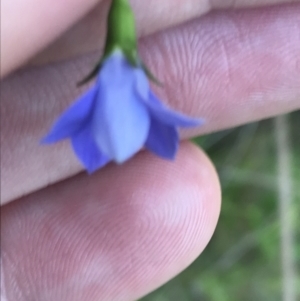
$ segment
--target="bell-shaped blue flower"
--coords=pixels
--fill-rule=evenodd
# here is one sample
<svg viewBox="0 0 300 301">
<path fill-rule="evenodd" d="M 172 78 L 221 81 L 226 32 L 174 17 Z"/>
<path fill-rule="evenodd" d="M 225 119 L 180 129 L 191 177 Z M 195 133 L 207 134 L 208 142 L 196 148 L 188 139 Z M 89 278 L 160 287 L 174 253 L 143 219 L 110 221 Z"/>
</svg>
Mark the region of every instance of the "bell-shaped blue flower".
<svg viewBox="0 0 300 301">
<path fill-rule="evenodd" d="M 150 89 L 148 78 L 142 68 L 132 66 L 127 60 L 121 51 L 116 51 L 103 62 L 95 85 L 69 108 L 57 121 L 48 135 L 43 139 L 42 143 L 53 143 L 63 139 L 70 138 L 75 153 L 87 170 L 91 173 L 112 161 L 122 163 L 129 159 L 144 147 L 159 156 L 170 160 L 175 157 L 179 142 L 178 127 L 188 127 L 200 125 L 203 121 L 189 118 L 173 111 L 163 105 Z"/>
</svg>

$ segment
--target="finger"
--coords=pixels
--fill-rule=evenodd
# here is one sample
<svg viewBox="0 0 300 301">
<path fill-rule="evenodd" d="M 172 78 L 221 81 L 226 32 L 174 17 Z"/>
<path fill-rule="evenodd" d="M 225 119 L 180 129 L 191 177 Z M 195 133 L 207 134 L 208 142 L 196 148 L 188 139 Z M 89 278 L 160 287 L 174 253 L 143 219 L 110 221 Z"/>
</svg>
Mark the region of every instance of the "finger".
<svg viewBox="0 0 300 301">
<path fill-rule="evenodd" d="M 252 7 L 264 5 L 273 5 L 283 3 L 300 2 L 300 0 L 243 0 L 234 1 L 230 0 L 214 0 L 208 1 L 200 0 L 190 0 L 182 1 L 178 6 L 175 1 L 165 0 L 160 1 L 158 6 L 158 0 L 146 1 L 132 0 L 133 7 L 136 12 L 138 35 L 143 36 L 148 35 L 162 29 L 182 23 L 186 21 L 197 17 L 214 9 L 223 9 L 243 7 Z M 56 61 L 99 50 L 99 47 L 103 48 L 106 26 L 106 16 L 108 8 L 108 3 L 104 2 L 99 5 L 88 15 L 84 19 L 74 26 L 44 51 L 34 58 L 30 63 L 32 65 L 38 65 Z"/>
<path fill-rule="evenodd" d="M 145 153 L 141 154 L 122 167 L 111 166 L 90 177 L 82 175 L 51 187 L 3 207 L 2 212 L 2 243 L 3 283 L 7 300 L 87 301 L 110 300 L 136 300 L 173 277 L 193 261 L 204 249 L 211 237 L 216 225 L 220 208 L 220 187 L 214 168 L 206 156 L 191 144 L 183 144 L 176 162 L 170 163 Z"/>
<path fill-rule="evenodd" d="M 300 45 L 300 5 L 294 5 L 279 8 L 255 10 L 251 12 L 215 13 L 189 24 L 145 40 L 142 46 L 142 54 L 147 60 L 150 66 L 166 86 L 158 91 L 162 100 L 168 101 L 171 106 L 194 116 L 204 117 L 207 121 L 206 126 L 197 130 L 194 134 L 199 134 L 264 118 L 299 108 L 300 90 L 300 65 L 299 61 Z M 1 121 L 2 157 L 1 164 L 2 178 L 1 201 L 6 202 L 78 173 L 82 168 L 73 154 L 67 141 L 53 146 L 43 147 L 39 145 L 39 141 L 45 134 L 57 116 L 82 92 L 75 89 L 74 84 L 83 76 L 96 56 L 81 58 L 67 62 L 21 72 L 2 83 L 2 117 Z"/>
<path fill-rule="evenodd" d="M 300 3 L 280 8 L 270 8 L 232 13 L 216 13 L 201 21 L 191 22 L 184 26 L 158 34 L 146 40 L 142 45 L 141 49 L 144 57 L 152 67 L 153 72 L 165 83 L 165 89 L 157 89 L 158 94 L 172 106 L 189 114 L 204 117 L 207 121 L 206 125 L 190 134 L 206 133 L 227 128 L 293 111 L 300 109 Z"/>
<path fill-rule="evenodd" d="M 63 57 L 69 54 L 70 50 L 76 54 L 85 52 L 99 46 L 99 30 L 103 32 L 105 27 L 105 18 L 109 3 L 109 1 L 94 0 L 78 1 L 61 1 L 54 6 L 52 0 L 45 0 L 41 1 L 37 0 L 24 1 L 20 0 L 13 1 L 3 0 L 2 6 L 1 35 L 1 78 L 25 62 L 31 57 L 44 48 L 74 24 L 98 3 L 98 7 L 85 21 L 78 25 L 63 39 L 56 46 L 54 52 L 56 56 Z M 213 0 L 209 1 L 205 0 L 187 0 L 182 2 L 178 5 L 174 5 L 174 1 L 167 0 L 161 1 L 154 0 L 145 2 L 146 1 L 133 0 L 132 3 L 138 17 L 138 27 L 141 33 L 146 33 L 185 21 L 205 13 L 214 8 L 221 8 L 249 6 L 259 6 L 269 4 L 277 4 L 282 3 L 295 2 L 295 0 L 247 0 L 240 0 L 236 1 L 228 0 Z M 51 51 L 44 56 L 48 58 L 52 56 Z"/>
</svg>

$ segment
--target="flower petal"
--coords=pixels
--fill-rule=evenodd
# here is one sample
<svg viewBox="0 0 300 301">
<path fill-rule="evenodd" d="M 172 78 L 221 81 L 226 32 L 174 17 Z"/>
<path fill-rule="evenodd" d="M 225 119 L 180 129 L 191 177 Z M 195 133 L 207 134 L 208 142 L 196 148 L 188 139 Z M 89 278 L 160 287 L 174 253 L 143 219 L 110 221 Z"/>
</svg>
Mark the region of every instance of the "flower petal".
<svg viewBox="0 0 300 301">
<path fill-rule="evenodd" d="M 179 135 L 176 127 L 168 125 L 156 119 L 151 118 L 151 125 L 148 138 L 146 142 L 146 148 L 154 153 L 159 156 L 168 159 L 174 159 L 178 148 L 179 142 Z"/>
<path fill-rule="evenodd" d="M 197 119 L 191 118 L 182 114 L 178 113 L 164 105 L 155 95 L 150 89 L 148 80 L 143 70 L 138 70 L 136 78 L 137 83 L 136 86 L 136 92 L 143 100 L 152 114 L 153 116 L 167 124 L 177 126 L 185 127 L 189 127 L 198 126 L 205 122 L 201 119 Z"/>
<path fill-rule="evenodd" d="M 165 124 L 182 127 L 191 127 L 203 125 L 204 121 L 203 119 L 199 119 L 191 118 L 168 108 L 156 97 L 152 91 L 151 92 L 150 90 L 148 99 L 145 102 L 148 108 L 154 117 L 159 120 L 165 123 Z"/>
<path fill-rule="evenodd" d="M 91 115 L 93 104 L 97 94 L 96 85 L 86 93 L 79 98 L 74 104 L 70 106 L 70 108 L 65 111 L 56 122 L 50 132 L 46 137 L 42 139 L 42 143 L 53 143 L 58 141 L 64 139 L 68 138 L 73 135 L 81 129 L 88 120 Z"/>
<path fill-rule="evenodd" d="M 149 81 L 145 73 L 142 69 L 137 69 L 136 74 L 136 91 L 143 100 L 147 100 L 149 97 L 150 88 Z"/>
<path fill-rule="evenodd" d="M 131 157 L 142 148 L 147 138 L 150 125 L 150 119 L 148 111 L 145 105 L 135 91 L 136 80 L 136 68 L 132 67 L 120 53 L 116 53 L 106 60 L 97 82 L 99 90 L 93 118 L 93 134 L 98 145 L 103 152 L 114 159 L 117 163 L 122 163 Z"/>
<path fill-rule="evenodd" d="M 72 145 L 75 153 L 85 167 L 89 173 L 92 173 L 98 169 L 106 165 L 111 160 L 107 156 L 102 153 L 93 139 L 91 129 L 89 125 L 77 133 L 72 137 Z"/>
</svg>

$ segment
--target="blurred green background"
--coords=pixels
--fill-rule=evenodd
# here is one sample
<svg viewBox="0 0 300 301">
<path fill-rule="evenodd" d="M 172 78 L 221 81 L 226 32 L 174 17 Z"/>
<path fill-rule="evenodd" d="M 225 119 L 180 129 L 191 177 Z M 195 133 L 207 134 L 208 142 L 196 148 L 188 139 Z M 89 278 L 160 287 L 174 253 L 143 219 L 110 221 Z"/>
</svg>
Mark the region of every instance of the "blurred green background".
<svg viewBox="0 0 300 301">
<path fill-rule="evenodd" d="M 195 142 L 203 147 L 216 165 L 221 181 L 223 192 L 223 199 L 221 215 L 215 234 L 203 254 L 186 270 L 174 279 L 156 291 L 141 300 L 146 301 L 246 301 L 286 301 L 288 297 L 283 295 L 286 290 L 283 284 L 287 273 L 282 266 L 282 222 L 280 218 L 282 209 L 280 201 L 280 188 L 278 176 L 281 171 L 279 162 L 283 152 L 290 157 L 289 166 L 285 166 L 290 172 L 290 176 L 287 180 L 292 192 L 292 203 L 289 207 L 289 218 L 292 222 L 288 235 L 292 235 L 293 240 L 287 248 L 292 248 L 294 272 L 294 298 L 287 301 L 300 300 L 300 277 L 298 272 L 300 268 L 300 110 L 284 117 L 285 123 L 284 128 L 276 118 L 247 125 L 237 128 L 197 138 Z M 283 129 L 283 138 L 290 141 L 289 145 L 281 147 L 283 142 L 278 139 Z"/>
</svg>

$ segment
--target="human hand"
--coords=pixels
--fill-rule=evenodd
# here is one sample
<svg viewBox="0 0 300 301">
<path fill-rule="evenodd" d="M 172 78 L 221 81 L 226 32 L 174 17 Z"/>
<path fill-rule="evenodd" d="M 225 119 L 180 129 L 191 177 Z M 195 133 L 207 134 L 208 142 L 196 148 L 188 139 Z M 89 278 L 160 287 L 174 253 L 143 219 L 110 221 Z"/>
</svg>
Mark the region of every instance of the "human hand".
<svg viewBox="0 0 300 301">
<path fill-rule="evenodd" d="M 4 80 L 1 87 L 2 105 L 1 119 L 2 141 L 2 202 L 6 204 L 2 209 L 2 286 L 3 300 L 75 300 L 134 300 L 151 291 L 181 271 L 201 253 L 211 237 L 217 222 L 220 206 L 220 187 L 213 166 L 202 152 L 184 141 L 175 162 L 164 161 L 144 152 L 122 166 L 111 165 L 91 176 L 79 174 L 82 170 L 68 144 L 64 143 L 50 147 L 40 147 L 38 142 L 61 111 L 83 91 L 75 89 L 75 83 L 85 74 L 98 56 L 90 53 L 98 49 L 99 19 L 103 22 L 99 29 L 104 36 L 104 18 L 108 3 L 103 3 L 90 15 L 79 23 L 46 51 L 33 59 L 27 67 Z M 205 117 L 207 125 L 192 132 L 182 132 L 183 138 L 225 128 L 295 110 L 300 108 L 300 2 L 239 12 L 218 12 L 162 32 L 166 26 L 174 26 L 211 10 L 206 1 L 190 0 L 176 6 L 173 1 L 158 2 L 153 0 L 147 2 L 137 1 L 133 3 L 136 11 L 141 35 L 156 33 L 141 40 L 141 55 L 165 85 L 164 89 L 158 89 L 157 93 L 173 107 L 193 116 Z M 30 0 L 22 7 L 22 1 L 2 1 L 1 56 L 1 75 L 6 75 L 26 61 L 53 40 L 95 4 L 96 0 L 58 2 Z M 236 6 L 255 5 L 257 1 L 241 1 L 235 1 Z M 279 2 L 268 0 L 264 4 Z M 226 1 L 217 1 L 225 6 Z"/>
</svg>

